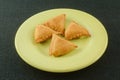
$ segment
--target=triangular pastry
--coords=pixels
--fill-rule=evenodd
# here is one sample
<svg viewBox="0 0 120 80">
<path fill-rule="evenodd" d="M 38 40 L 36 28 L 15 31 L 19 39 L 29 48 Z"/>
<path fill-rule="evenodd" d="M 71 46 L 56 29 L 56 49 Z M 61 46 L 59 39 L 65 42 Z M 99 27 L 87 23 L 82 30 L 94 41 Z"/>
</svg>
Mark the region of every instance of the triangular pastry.
<svg viewBox="0 0 120 80">
<path fill-rule="evenodd" d="M 54 30 L 58 32 L 61 32 L 62 35 L 64 33 L 65 21 L 65 14 L 60 14 L 62 15 L 59 15 L 51 19 L 44 23 L 42 24 L 49 27 Z"/>
<path fill-rule="evenodd" d="M 50 36 L 51 38 L 53 33 L 56 34 L 60 34 L 60 33 L 53 30 L 48 27 L 47 27 L 43 25 L 39 25 L 35 28 L 34 37 L 36 43 L 42 42 L 50 38 Z"/>
<path fill-rule="evenodd" d="M 66 54 L 76 48 L 77 46 L 71 42 L 60 37 L 55 34 L 53 34 L 52 37 L 52 39 L 49 50 L 50 54 L 50 55 L 57 56 L 55 57 L 60 56 L 61 56 Z"/>
<path fill-rule="evenodd" d="M 68 25 L 68 26 L 65 32 L 65 38 L 69 40 L 76 38 L 79 38 L 83 36 L 90 36 L 89 32 L 86 30 L 88 29 L 86 29 L 82 26 L 73 21 Z"/>
</svg>

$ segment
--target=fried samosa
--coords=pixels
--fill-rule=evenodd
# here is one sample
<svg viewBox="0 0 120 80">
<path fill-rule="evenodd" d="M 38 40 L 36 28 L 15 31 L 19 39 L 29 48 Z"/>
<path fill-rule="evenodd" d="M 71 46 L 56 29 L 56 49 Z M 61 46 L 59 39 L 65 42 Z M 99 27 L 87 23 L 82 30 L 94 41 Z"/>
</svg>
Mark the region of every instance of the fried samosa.
<svg viewBox="0 0 120 80">
<path fill-rule="evenodd" d="M 89 37 L 90 35 L 87 29 L 86 29 L 81 25 L 80 25 L 74 21 L 72 21 L 68 26 L 65 32 L 65 38 L 69 40 L 82 37 L 82 36 L 86 36 Z"/>
<path fill-rule="evenodd" d="M 51 19 L 44 23 L 42 24 L 58 32 L 61 32 L 62 35 L 64 33 L 65 25 L 65 19 L 66 15 L 64 14 L 60 14 L 62 15 L 59 15 Z"/>
<path fill-rule="evenodd" d="M 53 33 L 56 34 L 60 34 L 60 33 L 53 30 L 48 27 L 47 27 L 43 25 L 39 25 L 35 28 L 34 37 L 36 43 L 43 42 L 50 38 L 51 38 Z"/>
<path fill-rule="evenodd" d="M 52 39 L 49 50 L 50 55 L 52 55 L 56 57 L 64 55 L 68 53 L 69 52 L 70 52 L 76 48 L 77 48 L 77 45 L 76 45 L 69 41 L 62 38 L 55 34 L 53 34 L 52 37 Z"/>
</svg>

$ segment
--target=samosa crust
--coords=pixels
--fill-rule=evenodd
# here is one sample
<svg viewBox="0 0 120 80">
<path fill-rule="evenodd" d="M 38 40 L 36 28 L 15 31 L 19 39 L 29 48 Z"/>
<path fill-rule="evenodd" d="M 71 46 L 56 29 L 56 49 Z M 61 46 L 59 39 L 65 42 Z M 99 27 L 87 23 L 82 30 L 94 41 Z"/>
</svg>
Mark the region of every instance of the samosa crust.
<svg viewBox="0 0 120 80">
<path fill-rule="evenodd" d="M 65 19 L 66 15 L 64 14 L 60 14 L 62 15 L 59 15 L 51 19 L 44 23 L 42 24 L 58 32 L 61 32 L 62 35 L 64 33 L 65 25 Z"/>
<path fill-rule="evenodd" d="M 52 39 L 49 50 L 50 55 L 57 56 L 55 57 L 64 55 L 73 50 L 78 47 L 76 46 L 78 45 L 76 45 L 71 42 L 60 37 L 55 34 L 53 34 L 52 37 Z"/>
<path fill-rule="evenodd" d="M 73 21 L 68 25 L 68 26 L 65 32 L 65 38 L 69 40 L 76 38 L 79 38 L 83 36 L 90 36 L 90 35 L 87 29 L 86 29 L 81 25 L 80 25 L 77 23 Z"/>
<path fill-rule="evenodd" d="M 50 38 L 51 38 L 53 33 L 56 34 L 60 34 L 60 33 L 53 30 L 48 27 L 47 27 L 43 25 L 39 25 L 35 28 L 34 37 L 36 43 L 37 43 L 45 41 Z"/>
</svg>

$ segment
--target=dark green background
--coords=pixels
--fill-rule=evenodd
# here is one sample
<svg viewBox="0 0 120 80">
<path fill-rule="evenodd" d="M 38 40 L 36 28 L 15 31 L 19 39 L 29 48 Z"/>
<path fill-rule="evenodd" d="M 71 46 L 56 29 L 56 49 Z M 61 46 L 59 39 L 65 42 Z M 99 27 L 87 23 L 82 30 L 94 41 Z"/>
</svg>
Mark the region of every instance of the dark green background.
<svg viewBox="0 0 120 80">
<path fill-rule="evenodd" d="M 0 80 L 120 80 L 120 0 L 0 0 Z M 45 72 L 40 70 L 38 70 L 26 64 L 18 55 L 15 49 L 14 44 L 14 40 L 15 34 L 20 25 L 28 18 L 33 15 L 39 12 L 50 9 L 54 9 L 52 8 L 71 8 L 85 11 L 91 14 L 99 19 L 104 25 L 108 33 L 109 37 L 109 42 L 108 47 L 104 55 L 94 64 L 84 69 L 77 71 L 69 73 L 61 73 L 63 74 Z"/>
</svg>

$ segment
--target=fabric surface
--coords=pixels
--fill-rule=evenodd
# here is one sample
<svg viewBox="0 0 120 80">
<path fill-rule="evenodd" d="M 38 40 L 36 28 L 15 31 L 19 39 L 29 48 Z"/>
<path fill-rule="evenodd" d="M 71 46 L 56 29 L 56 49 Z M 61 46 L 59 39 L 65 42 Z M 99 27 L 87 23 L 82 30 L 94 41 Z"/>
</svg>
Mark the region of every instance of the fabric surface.
<svg viewBox="0 0 120 80">
<path fill-rule="evenodd" d="M 120 0 L 0 0 L 0 80 L 120 80 L 120 32 Z M 109 43 L 107 49 L 105 53 L 97 62 L 90 66 L 84 69 L 78 71 L 67 73 L 60 73 L 62 74 L 57 73 L 43 72 L 45 71 L 38 70 L 30 66 L 23 61 L 18 55 L 15 49 L 14 43 L 14 39 L 16 32 L 19 27 L 26 19 L 35 14 L 42 11 L 50 9 L 54 9 L 52 8 L 70 8 L 85 11 L 91 14 L 100 20 L 104 25 L 108 33 L 109 41 Z"/>
</svg>

